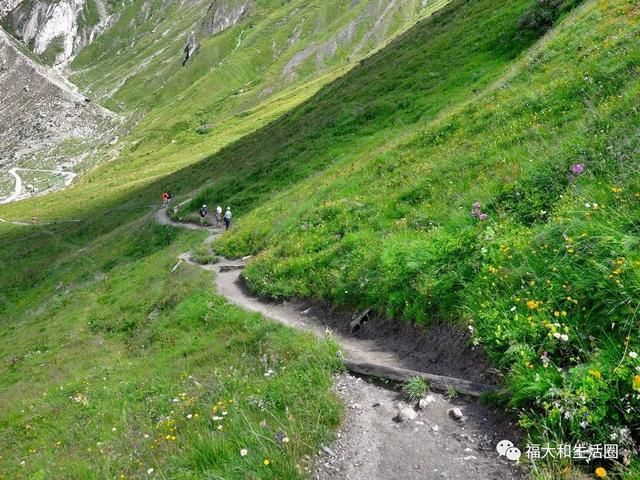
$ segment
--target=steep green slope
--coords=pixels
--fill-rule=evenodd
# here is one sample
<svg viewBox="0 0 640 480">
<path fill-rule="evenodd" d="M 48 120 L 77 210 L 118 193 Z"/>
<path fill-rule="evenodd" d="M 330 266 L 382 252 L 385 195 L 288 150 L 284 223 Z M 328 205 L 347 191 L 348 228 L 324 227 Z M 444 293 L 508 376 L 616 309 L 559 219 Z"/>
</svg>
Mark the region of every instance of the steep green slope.
<svg viewBox="0 0 640 480">
<path fill-rule="evenodd" d="M 313 296 L 356 307 L 371 306 L 391 317 L 426 323 L 443 317 L 464 325 L 506 373 L 510 404 L 520 412 L 523 425 L 552 443 L 608 443 L 613 438 L 624 446 L 626 458 L 632 457 L 639 439 L 640 375 L 637 306 L 640 299 L 638 206 L 640 191 L 637 162 L 640 145 L 638 104 L 640 56 L 638 7 L 632 1 L 593 1 L 575 12 L 496 81 L 403 138 L 342 151 L 327 170 L 281 192 L 240 220 L 237 230 L 218 243 L 227 254 L 260 254 L 244 275 L 257 293 L 274 296 Z M 410 91 L 400 63 L 387 85 L 375 58 L 365 64 L 379 70 L 366 72 L 378 81 L 357 92 L 364 111 L 374 111 L 385 88 Z M 368 134 L 403 114 L 397 103 L 380 116 L 363 116 L 357 128 Z M 480 27 L 493 55 L 481 56 L 483 67 L 499 59 L 504 37 L 491 41 L 491 24 Z M 309 163 L 326 155 L 315 138 L 295 147 Z M 253 194 L 253 177 L 237 189 L 241 199 Z M 414 76 L 422 83 L 434 64 L 429 62 Z M 433 106 L 441 92 L 423 97 Z M 448 68 L 455 69 L 456 57 L 447 54 Z M 471 47 L 461 64 L 474 65 L 467 57 L 476 53 Z M 502 17 L 503 32 L 514 18 Z M 468 8 L 481 7 L 482 2 L 465 2 Z M 456 79 L 467 84 L 471 75 Z"/>
<path fill-rule="evenodd" d="M 219 338 L 229 343 L 231 357 L 246 352 L 248 382 L 260 384 L 259 357 L 274 347 L 280 360 L 294 351 L 292 377 L 310 367 L 317 373 L 316 383 L 300 385 L 288 377 L 268 391 L 281 430 L 298 432 L 304 447 L 294 451 L 264 450 L 250 462 L 258 478 L 295 478 L 295 462 L 327 435 L 338 414 L 328 391 L 332 349 L 297 337 L 287 344 L 288 331 L 262 342 L 263 327 L 220 305 L 196 272 L 178 270 L 178 279 L 170 277 L 176 254 L 201 238 L 149 226 L 148 207 L 166 187 L 185 199 L 194 187 L 207 186 L 179 215 L 191 215 L 199 201 L 230 203 L 238 219 L 237 230 L 218 244 L 227 254 L 260 254 L 245 276 L 255 291 L 271 296 L 317 296 L 350 306 L 370 305 L 392 317 L 422 322 L 445 318 L 469 328 L 507 375 L 511 403 L 535 438 L 558 442 L 617 440 L 628 449 L 638 442 L 637 349 L 638 259 L 638 182 L 634 167 L 638 152 L 638 8 L 627 0 L 589 1 L 538 43 L 519 21 L 534 2 L 519 0 L 498 5 L 487 0 L 458 0 L 325 88 L 319 88 L 340 71 L 336 69 L 314 83 L 296 84 L 204 135 L 195 132 L 198 121 L 159 105 L 130 140 L 120 159 L 90 173 L 68 191 L 0 208 L 1 217 L 84 220 L 29 229 L 1 225 L 0 313 L 3 318 L 0 411 L 5 452 L 26 464 L 0 463 L 10 477 L 23 469 L 32 476 L 49 464 L 72 478 L 91 478 L 89 468 L 112 474 L 123 464 L 127 475 L 142 477 L 158 458 L 181 470 L 167 470 L 167 477 L 241 474 L 230 469 L 242 444 L 252 440 L 240 426 L 213 453 L 202 445 L 213 429 L 183 419 L 176 443 L 164 433 L 161 453 L 122 441 L 123 424 L 128 438 L 156 427 L 167 401 L 184 392 L 182 370 L 202 384 Z M 311 415 L 322 420 L 317 430 L 303 437 L 308 418 L 302 413 L 286 418 L 289 385 L 297 398 L 321 398 Z M 62 438 L 50 420 L 56 414 L 69 426 L 85 422 L 84 395 L 94 416 L 104 411 L 104 424 Z M 196 396 L 199 414 L 236 387 L 224 381 Z M 103 365 L 115 372 L 107 381 L 114 398 L 95 393 Z M 239 392 L 252 428 L 261 421 L 247 393 Z M 262 457 L 282 454 L 269 470 L 259 470 Z M 221 353 L 214 361 L 239 369 L 238 362 Z M 152 390 L 151 401 L 134 392 L 141 383 Z M 225 461 L 219 469 L 208 460 L 222 451 Z M 193 96 L 191 107 L 208 99 L 205 90 Z M 477 200 L 486 221 L 469 214 Z M 124 458 L 132 446 L 141 449 L 140 458 Z M 48 449 L 59 440 L 64 447 L 59 452 Z"/>
</svg>

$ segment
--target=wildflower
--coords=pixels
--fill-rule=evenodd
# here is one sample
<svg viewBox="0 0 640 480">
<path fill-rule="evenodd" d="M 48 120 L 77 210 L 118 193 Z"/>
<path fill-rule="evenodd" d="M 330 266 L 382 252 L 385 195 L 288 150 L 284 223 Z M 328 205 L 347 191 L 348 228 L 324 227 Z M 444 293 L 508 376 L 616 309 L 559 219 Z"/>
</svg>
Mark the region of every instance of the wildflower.
<svg viewBox="0 0 640 480">
<path fill-rule="evenodd" d="M 606 478 L 607 474 L 606 470 L 602 467 L 598 467 L 597 469 L 596 467 L 595 473 L 596 477 L 601 478 Z"/>
<path fill-rule="evenodd" d="M 190 419 L 194 416 L 192 414 L 188 414 L 186 417 L 188 419 Z"/>
<path fill-rule="evenodd" d="M 594 378 L 599 379 L 601 378 L 601 372 L 597 370 L 589 370 L 588 373 L 594 377 Z"/>
<path fill-rule="evenodd" d="M 638 358 L 638 354 L 634 351 L 630 352 L 629 353 L 629 357 L 633 359 L 637 359 Z"/>
<path fill-rule="evenodd" d="M 153 474 L 154 470 L 154 468 L 150 468 L 147 470 L 147 474 L 149 475 Z"/>
<path fill-rule="evenodd" d="M 529 300 L 526 304 L 528 308 L 533 310 L 539 308 L 540 302 L 533 300 Z"/>
<path fill-rule="evenodd" d="M 263 461 L 263 463 L 266 467 L 267 466 L 271 463 L 269 459 L 265 458 Z"/>
<path fill-rule="evenodd" d="M 578 163 L 571 165 L 570 170 L 570 171 L 573 175 L 578 176 L 583 174 L 585 169 L 585 165 L 582 163 Z"/>
<path fill-rule="evenodd" d="M 615 193 L 619 193 L 622 192 L 623 189 L 619 187 L 613 187 L 612 186 L 611 191 Z"/>
<path fill-rule="evenodd" d="M 480 213 L 478 217 L 478 218 L 480 221 L 484 221 L 488 219 L 488 215 L 484 213 Z"/>
<path fill-rule="evenodd" d="M 640 375 L 635 375 L 632 382 L 632 386 L 634 390 L 640 392 Z"/>
<path fill-rule="evenodd" d="M 248 450 L 245 448 L 244 448 L 240 450 L 240 454 L 243 458 L 244 457 L 248 455 Z"/>
</svg>

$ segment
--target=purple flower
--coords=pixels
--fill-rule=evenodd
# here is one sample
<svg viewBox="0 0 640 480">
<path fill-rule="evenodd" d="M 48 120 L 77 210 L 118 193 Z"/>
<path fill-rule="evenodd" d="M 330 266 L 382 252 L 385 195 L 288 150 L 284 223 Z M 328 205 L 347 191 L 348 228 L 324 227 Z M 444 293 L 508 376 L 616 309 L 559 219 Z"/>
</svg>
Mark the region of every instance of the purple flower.
<svg viewBox="0 0 640 480">
<path fill-rule="evenodd" d="M 474 210 L 478 210 L 482 207 L 481 206 L 480 202 L 477 201 L 473 203 L 472 206 Z"/>
<path fill-rule="evenodd" d="M 488 215 L 484 213 L 480 213 L 482 214 L 479 214 L 478 218 L 480 221 L 484 221 L 487 220 L 488 216 Z"/>
<path fill-rule="evenodd" d="M 571 164 L 570 170 L 572 174 L 577 176 L 583 174 L 585 169 L 585 165 L 582 163 L 577 163 L 572 165 Z"/>
</svg>

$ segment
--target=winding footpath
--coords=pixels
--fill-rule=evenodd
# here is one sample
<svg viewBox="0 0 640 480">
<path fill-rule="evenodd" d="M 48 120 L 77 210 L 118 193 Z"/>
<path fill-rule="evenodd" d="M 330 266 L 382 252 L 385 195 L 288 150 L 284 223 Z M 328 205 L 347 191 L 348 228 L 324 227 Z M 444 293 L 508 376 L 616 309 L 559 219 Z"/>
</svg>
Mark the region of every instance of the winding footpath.
<svg viewBox="0 0 640 480">
<path fill-rule="evenodd" d="M 7 172 L 15 179 L 14 191 L 9 195 L 0 200 L 0 204 L 4 204 L 12 202 L 26 196 L 23 191 L 23 181 L 21 177 L 18 173 L 18 171 L 26 171 L 47 173 L 64 176 L 64 188 L 71 184 L 74 179 L 77 175 L 76 173 L 66 171 L 58 170 L 34 169 L 14 167 Z"/>
<path fill-rule="evenodd" d="M 486 480 L 523 479 L 523 474 L 513 463 L 498 455 L 495 448 L 498 442 L 504 439 L 515 441 L 516 427 L 505 418 L 504 412 L 492 410 L 473 398 L 451 398 L 443 394 L 432 392 L 424 399 L 422 409 L 414 410 L 415 418 L 399 422 L 398 411 L 410 407 L 397 392 L 384 386 L 384 382 L 373 383 L 351 374 L 341 374 L 336 377 L 334 389 L 345 405 L 346 418 L 333 445 L 323 447 L 308 471 L 308 477 L 320 480 L 426 480 L 435 479 Z M 397 366 L 402 366 L 402 359 L 394 352 L 382 351 L 373 342 L 337 334 L 324 326 L 321 312 L 315 313 L 312 308 L 306 308 L 295 302 L 276 303 L 265 301 L 249 294 L 243 285 L 240 275 L 246 261 L 225 259 L 213 265 L 201 265 L 192 261 L 190 252 L 180 255 L 172 272 L 185 265 L 200 268 L 214 273 L 217 292 L 233 304 L 248 310 L 261 313 L 265 317 L 296 329 L 312 332 L 322 338 L 329 336 L 339 343 L 345 359 Z M 166 209 L 159 209 L 154 216 L 158 223 L 191 230 L 203 230 L 197 225 L 174 222 L 168 217 Z M 204 242 L 209 244 L 222 233 L 220 229 L 206 228 L 210 234 Z M 455 407 L 460 409 L 465 417 L 455 420 L 452 411 Z"/>
</svg>

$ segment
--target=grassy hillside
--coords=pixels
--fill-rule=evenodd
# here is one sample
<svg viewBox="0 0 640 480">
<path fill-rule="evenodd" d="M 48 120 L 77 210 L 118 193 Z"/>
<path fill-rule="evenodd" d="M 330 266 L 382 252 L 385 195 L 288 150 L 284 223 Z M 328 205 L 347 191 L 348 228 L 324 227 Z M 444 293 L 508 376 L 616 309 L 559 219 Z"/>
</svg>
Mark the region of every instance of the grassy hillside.
<svg viewBox="0 0 640 480">
<path fill-rule="evenodd" d="M 300 460 L 328 435 L 340 415 L 329 389 L 334 349 L 226 306 L 210 292 L 209 277 L 185 266 L 172 273 L 176 255 L 202 240 L 201 235 L 152 226 L 149 211 L 163 189 L 171 188 L 182 201 L 196 187 L 202 190 L 177 216 L 189 216 L 200 202 L 229 204 L 235 209 L 237 228 L 217 244 L 227 255 L 258 254 L 244 275 L 255 292 L 276 297 L 318 297 L 353 307 L 371 306 L 390 317 L 423 323 L 443 318 L 468 328 L 505 374 L 509 396 L 501 400 L 516 410 L 534 439 L 552 442 L 619 443 L 631 459 L 639 440 L 640 366 L 638 362 L 638 208 L 640 185 L 637 169 L 640 123 L 638 116 L 640 9 L 630 0 L 589 1 L 571 13 L 561 11 L 554 30 L 539 40 L 545 26 L 521 21 L 539 4 L 532 1 L 457 0 L 356 66 L 319 71 L 258 102 L 208 94 L 217 83 L 195 82 L 189 89 L 189 104 L 164 96 L 127 140 L 121 158 L 87 174 L 72 188 L 50 196 L 0 207 L 0 217 L 61 222 L 32 228 L 0 225 L 0 315 L 2 319 L 0 366 L 0 477 L 44 478 L 52 467 L 59 478 L 145 477 L 149 468 L 169 478 L 241 477 L 238 464 L 256 478 L 298 478 Z M 77 77 L 98 92 L 113 88 L 112 79 L 88 68 Z M 570 478 L 574 469 L 556 460 L 546 478 Z M 134 104 L 135 92 L 151 92 L 133 82 L 114 98 Z M 212 408 L 233 399 L 221 434 Z M 605 462 L 610 475 L 639 476 L 637 462 L 630 470 Z M 195 129 L 220 117 L 227 120 L 204 135 Z M 279 430 L 291 439 L 286 445 L 270 440 Z M 243 88 L 221 77 L 226 89 Z M 268 367 L 278 372 L 275 378 L 263 376 Z M 581 465 L 592 472 L 599 462 Z"/>
<path fill-rule="evenodd" d="M 371 306 L 390 317 L 425 323 L 445 317 L 468 328 L 507 375 L 508 403 L 520 413 L 522 423 L 537 439 L 553 443 L 606 443 L 615 438 L 627 459 L 633 457 L 639 438 L 640 376 L 637 307 L 640 297 L 638 207 L 640 188 L 637 166 L 640 124 L 637 107 L 639 87 L 638 8 L 631 1 L 590 2 L 564 19 L 560 26 L 508 69 L 494 69 L 502 75 L 468 93 L 458 105 L 451 105 L 456 96 L 447 95 L 447 109 L 415 132 L 390 140 L 377 133 L 406 112 L 402 107 L 383 103 L 386 98 L 407 98 L 408 82 L 422 84 L 435 63 L 417 61 L 423 68 L 411 75 L 411 65 L 401 61 L 389 68 L 390 49 L 366 63 L 361 71 L 377 81 L 364 87 L 349 79 L 366 114 L 352 124 L 362 142 L 331 152 L 333 164 L 324 171 L 277 194 L 241 220 L 236 231 L 217 245 L 227 254 L 261 254 L 244 274 L 255 292 L 273 296 L 315 296 L 358 307 Z M 470 43 L 458 53 L 469 77 L 455 72 L 457 57 L 448 51 L 444 58 L 453 78 L 468 87 L 474 56 L 486 67 L 507 60 L 518 42 L 505 42 L 511 25 L 517 25 L 515 11 L 512 16 L 493 14 L 476 28 L 488 47 L 481 56 L 482 43 Z M 324 141 L 314 138 L 289 148 L 305 153 L 298 156 L 280 148 L 277 158 L 281 164 L 318 161 L 327 155 L 324 145 L 337 145 L 335 135 Z M 462 24 L 460 37 L 455 37 L 456 13 L 463 19 L 474 19 L 466 9 L 481 8 L 483 2 L 463 2 L 467 4 L 433 20 L 434 25 L 449 24 L 447 46 L 473 36 L 474 26 Z M 238 188 L 238 204 L 256 194 L 255 180 L 271 183 L 285 168 L 249 179 Z M 440 93 L 457 85 L 451 80 L 444 89 L 420 99 L 436 106 Z M 214 189 L 208 198 L 220 198 L 228 191 Z M 331 136 L 331 129 L 322 128 L 317 137 Z M 376 106 L 383 104 L 388 109 L 376 117 Z M 423 121 L 428 109 L 419 109 Z"/>
</svg>

